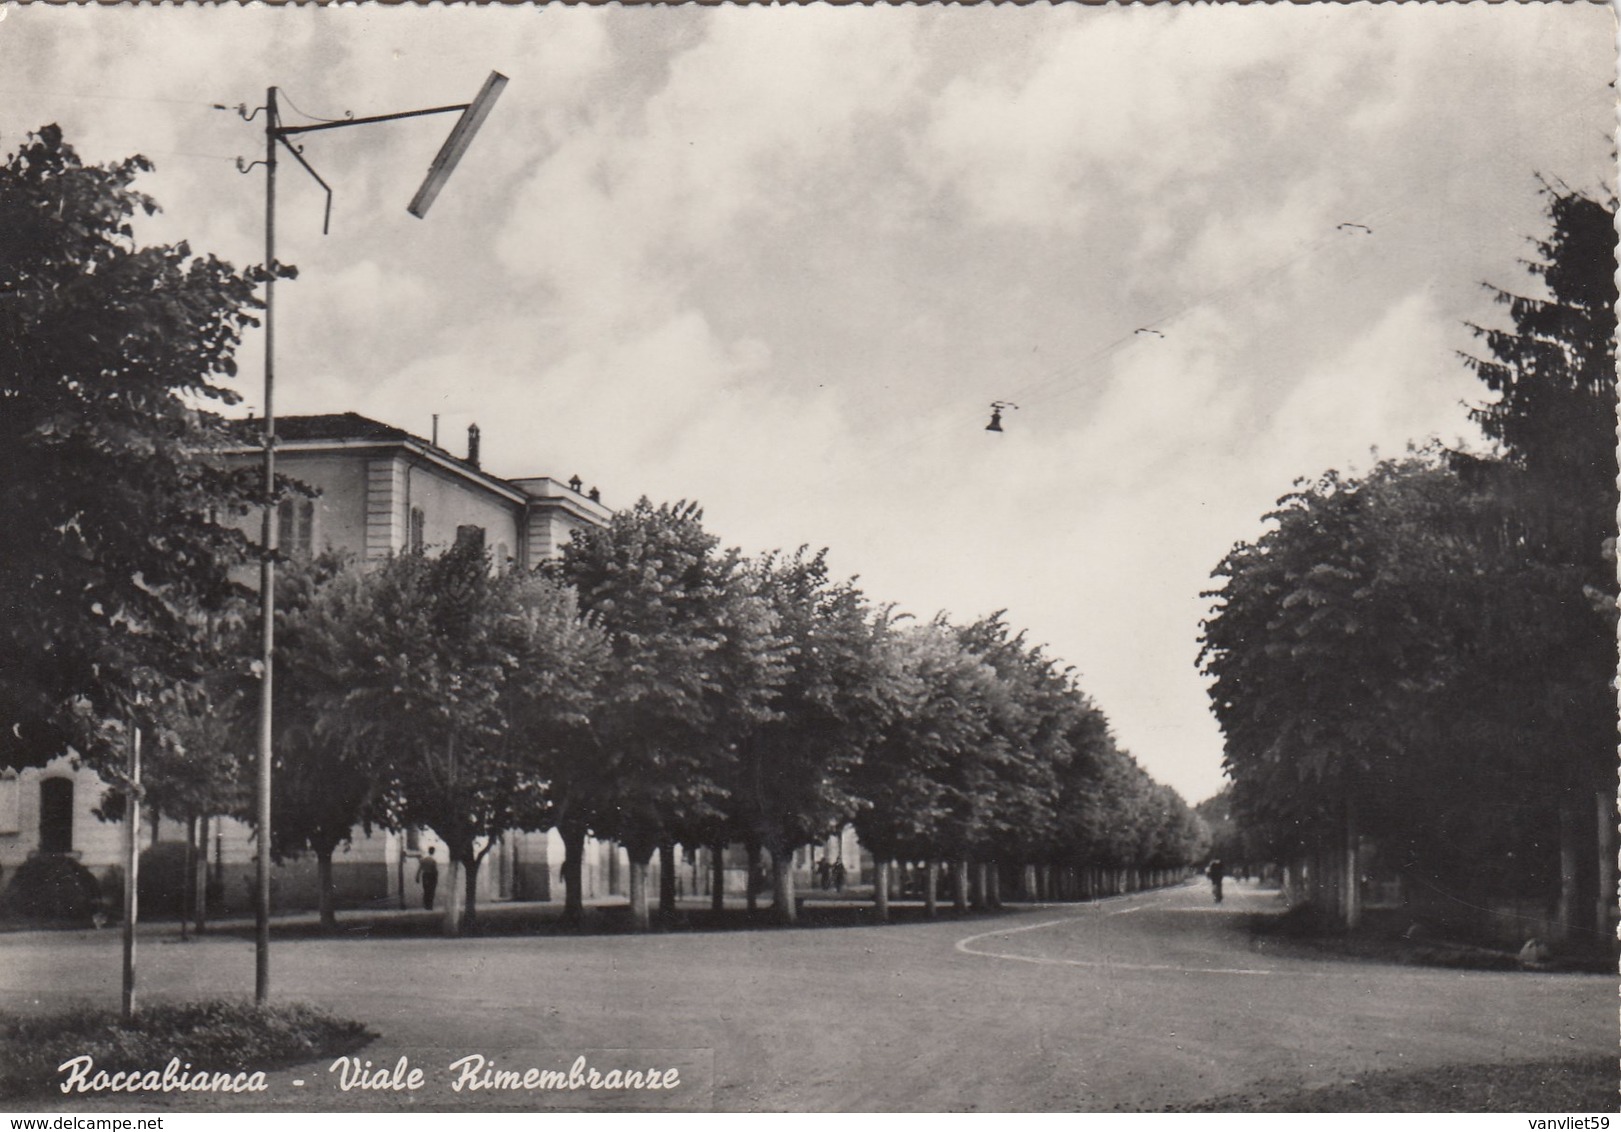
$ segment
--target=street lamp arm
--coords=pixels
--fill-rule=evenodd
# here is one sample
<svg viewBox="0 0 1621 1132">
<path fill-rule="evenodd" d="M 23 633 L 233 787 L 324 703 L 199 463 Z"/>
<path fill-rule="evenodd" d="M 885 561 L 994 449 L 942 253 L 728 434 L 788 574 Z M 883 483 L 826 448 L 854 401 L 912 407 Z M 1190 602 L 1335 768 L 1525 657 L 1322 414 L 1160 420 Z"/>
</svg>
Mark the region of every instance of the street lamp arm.
<svg viewBox="0 0 1621 1132">
<path fill-rule="evenodd" d="M 303 156 L 299 148 L 279 135 L 275 137 L 324 190 L 326 195 L 325 211 L 323 221 L 323 235 L 328 235 L 333 196 L 333 190 L 315 170 Z"/>
<path fill-rule="evenodd" d="M 278 138 L 303 133 L 398 120 L 431 115 L 464 111 L 472 104 L 455 105 L 321 123 L 297 126 L 275 126 L 272 131 Z"/>
</svg>

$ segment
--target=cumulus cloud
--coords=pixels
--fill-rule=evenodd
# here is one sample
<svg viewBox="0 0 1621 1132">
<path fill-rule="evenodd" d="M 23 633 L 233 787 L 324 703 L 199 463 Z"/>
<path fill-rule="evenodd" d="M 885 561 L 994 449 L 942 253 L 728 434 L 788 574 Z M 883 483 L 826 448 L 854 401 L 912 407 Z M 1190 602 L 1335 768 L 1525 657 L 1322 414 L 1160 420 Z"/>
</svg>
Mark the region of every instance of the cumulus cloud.
<svg viewBox="0 0 1621 1132">
<path fill-rule="evenodd" d="M 347 7 L 135 10 L 34 5 L 10 10 L 0 29 L 0 142 L 53 120 L 94 160 L 147 151 L 161 166 L 145 185 L 167 209 L 141 231 L 254 263 L 263 255 L 263 176 L 239 177 L 230 159 L 260 155 L 262 129 L 210 104 L 259 106 L 271 84 L 308 115 L 372 114 L 465 101 L 492 68 L 513 82 L 427 222 L 402 211 L 449 121 L 432 119 L 309 136 L 306 153 L 337 191 L 333 235 L 320 236 L 320 191 L 286 163 L 277 254 L 302 272 L 277 295 L 281 411 L 358 411 L 426 434 L 434 412 L 448 448 L 479 422 L 486 466 L 504 475 L 580 475 L 608 500 L 698 498 L 721 538 L 751 550 L 822 544 L 880 600 L 969 618 L 999 608 L 1074 665 L 1144 765 L 1195 799 L 1219 785 L 1220 743 L 1192 662 L 1209 571 L 1296 477 L 1360 463 L 1415 438 L 1469 434 L 1462 401 L 1480 394 L 1455 358 L 1462 320 L 1495 317 L 1477 282 L 1518 283 L 1525 237 L 1541 228 L 1535 171 L 1596 189 L 1611 175 L 1613 17 L 1590 5 L 1383 5 L 898 8 Z M 984 431 L 991 400 L 1013 400 L 1002 435 Z"/>
</svg>

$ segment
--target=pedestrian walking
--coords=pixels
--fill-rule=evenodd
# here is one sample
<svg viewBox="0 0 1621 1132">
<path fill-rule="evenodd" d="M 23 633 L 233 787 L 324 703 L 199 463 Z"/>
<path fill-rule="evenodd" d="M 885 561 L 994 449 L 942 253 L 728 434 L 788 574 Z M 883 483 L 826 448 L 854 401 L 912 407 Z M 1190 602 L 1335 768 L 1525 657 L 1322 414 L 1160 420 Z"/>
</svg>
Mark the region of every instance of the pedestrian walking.
<svg viewBox="0 0 1621 1132">
<path fill-rule="evenodd" d="M 846 878 L 846 870 L 841 859 L 835 862 L 832 872 L 835 890 L 839 893 L 842 893 Z"/>
<path fill-rule="evenodd" d="M 1225 873 L 1224 867 L 1220 858 L 1213 858 L 1207 868 L 1207 874 L 1212 884 L 1214 900 L 1218 904 L 1222 902 L 1223 894 L 1222 886 Z"/>
<path fill-rule="evenodd" d="M 435 848 L 430 846 L 427 850 L 427 855 L 420 858 L 416 877 L 422 888 L 424 909 L 431 911 L 434 906 L 438 877 L 438 865 L 435 855 Z"/>
</svg>

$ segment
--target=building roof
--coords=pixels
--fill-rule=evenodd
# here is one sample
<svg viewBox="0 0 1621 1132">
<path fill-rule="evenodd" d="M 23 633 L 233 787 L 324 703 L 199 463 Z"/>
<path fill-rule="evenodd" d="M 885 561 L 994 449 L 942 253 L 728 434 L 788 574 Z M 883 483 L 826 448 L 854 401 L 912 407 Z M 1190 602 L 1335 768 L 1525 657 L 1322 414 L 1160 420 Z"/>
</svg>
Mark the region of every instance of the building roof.
<svg viewBox="0 0 1621 1132">
<path fill-rule="evenodd" d="M 468 476 L 520 499 L 535 500 L 545 498 L 567 500 L 570 508 L 600 521 L 609 513 L 599 499 L 587 497 L 578 490 L 546 476 L 508 479 L 494 475 L 480 466 L 408 431 L 353 412 L 278 416 L 275 423 L 278 441 L 284 443 L 397 444 L 414 446 L 442 465 L 448 465 Z M 256 448 L 262 422 L 253 418 L 234 422 L 246 445 Z"/>
<path fill-rule="evenodd" d="M 428 442 L 405 431 L 353 412 L 344 413 L 277 417 L 276 424 L 277 437 L 290 440 L 352 440 L 403 441 L 414 440 L 426 445 Z"/>
</svg>

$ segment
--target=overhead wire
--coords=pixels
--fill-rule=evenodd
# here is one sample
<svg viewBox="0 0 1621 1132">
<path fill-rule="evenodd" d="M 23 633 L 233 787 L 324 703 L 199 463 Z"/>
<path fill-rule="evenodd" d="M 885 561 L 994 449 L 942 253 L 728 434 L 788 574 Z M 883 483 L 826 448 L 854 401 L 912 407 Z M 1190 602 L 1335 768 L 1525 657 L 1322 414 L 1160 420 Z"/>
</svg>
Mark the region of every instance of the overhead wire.
<svg viewBox="0 0 1621 1132">
<path fill-rule="evenodd" d="M 23 97 L 43 97 L 80 100 L 159 103 L 177 105 L 199 106 L 211 108 L 215 104 L 207 100 L 172 98 L 126 94 L 117 95 L 45 90 L 34 88 L 23 89 L 0 87 L 0 96 Z"/>
<path fill-rule="evenodd" d="M 1163 330 L 1243 288 L 1256 290 L 1269 285 L 1298 263 L 1348 239 L 1362 240 L 1372 235 L 1400 204 L 1401 197 L 1391 197 L 1369 210 L 1358 214 L 1356 227 L 1363 231 L 1349 234 L 1340 226 L 1303 244 L 1279 259 L 1201 292 L 1163 316 L 1146 322 L 1127 322 L 1132 328 L 1084 355 L 1013 387 L 996 386 L 996 401 L 1016 401 L 1021 404 L 1050 405 L 1083 392 L 1085 387 L 1065 382 L 1140 339 L 1139 329 L 1148 329 L 1165 338 Z M 921 446 L 933 443 L 966 428 L 981 429 L 985 407 L 976 402 L 969 417 L 954 415 L 893 444 L 869 447 L 867 459 L 857 459 L 837 473 L 809 478 L 796 498 L 803 499 L 814 493 L 823 495 L 855 480 L 870 481 L 874 474 L 902 462 Z"/>
<path fill-rule="evenodd" d="M 349 120 L 354 117 L 353 112 L 345 112 L 345 116 L 341 118 L 331 118 L 316 116 L 304 111 L 296 105 L 285 90 L 278 90 L 280 100 L 292 109 L 299 116 L 311 121 L 323 123 L 335 123 Z"/>
<path fill-rule="evenodd" d="M 1351 239 L 1364 239 L 1368 233 L 1348 233 L 1337 227 L 1291 251 L 1282 258 L 1201 292 L 1172 310 L 1146 321 L 1130 320 L 1132 328 L 1084 354 L 1012 387 L 998 385 L 994 391 L 996 398 L 1016 401 L 1026 407 L 1048 405 L 1082 393 L 1085 387 L 1065 383 L 1141 339 L 1138 329 L 1148 329 L 1165 338 L 1164 329 L 1241 289 L 1256 290 L 1305 259 L 1332 245 Z M 872 451 L 871 457 L 847 474 L 851 479 L 895 465 L 917 448 L 957 432 L 971 423 L 976 428 L 986 409 L 976 401 L 969 417 L 952 416 L 897 442 Z M 1370 210 L 1359 214 L 1359 227 L 1376 229 L 1400 201 L 1394 196 Z"/>
</svg>

